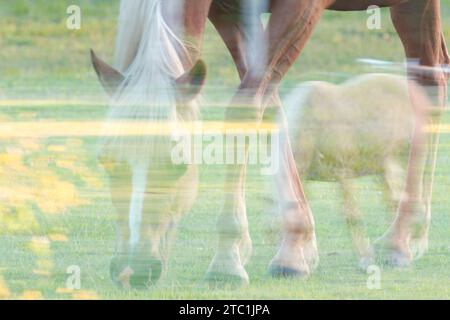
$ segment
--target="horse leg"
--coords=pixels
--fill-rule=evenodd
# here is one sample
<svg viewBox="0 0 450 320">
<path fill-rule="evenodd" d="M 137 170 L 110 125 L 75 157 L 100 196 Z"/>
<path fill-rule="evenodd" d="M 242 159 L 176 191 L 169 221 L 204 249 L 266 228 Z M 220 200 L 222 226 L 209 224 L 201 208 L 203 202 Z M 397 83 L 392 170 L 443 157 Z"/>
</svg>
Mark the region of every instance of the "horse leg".
<svg viewBox="0 0 450 320">
<path fill-rule="evenodd" d="M 244 180 L 245 170 L 244 166 L 229 165 L 227 169 L 227 174 L 225 190 L 225 200 L 222 212 L 218 218 L 217 226 L 219 235 L 219 241 L 216 253 L 205 277 L 207 281 L 216 283 L 227 282 L 233 283 L 238 285 L 248 283 L 248 276 L 244 268 L 245 265 L 251 255 L 252 245 L 248 227 L 248 222 L 246 213 L 244 193 Z M 209 12 L 209 19 L 215 27 L 228 49 L 238 70 L 239 76 L 242 81 L 248 70 L 246 55 L 245 34 L 244 27 L 238 13 L 235 13 L 235 17 L 230 16 L 230 12 L 225 11 L 221 6 L 217 5 L 213 2 Z"/>
<path fill-rule="evenodd" d="M 238 14 L 234 17 L 230 17 L 230 13 L 226 11 L 220 6 L 215 3 L 212 3 L 209 13 L 209 19 L 214 26 L 224 42 L 232 57 L 235 64 L 241 81 L 247 73 L 248 68 L 246 56 L 246 43 L 245 28 Z"/>
<path fill-rule="evenodd" d="M 248 69 L 248 44 L 251 40 L 247 29 L 240 19 L 231 19 L 226 11 L 213 3 L 209 15 L 211 21 L 221 36 L 230 53 L 237 68 L 241 81 L 247 75 Z M 281 167 L 284 171 L 277 175 L 275 181 L 280 198 L 286 196 L 290 199 L 297 199 L 295 192 L 291 189 L 286 190 L 286 179 L 290 179 L 293 174 L 285 170 L 292 167 L 296 175 L 295 161 L 289 146 L 289 141 L 287 123 L 277 89 L 273 94 L 268 106 L 274 112 L 267 112 L 270 110 L 265 110 L 264 115 L 264 121 L 274 121 L 278 116 L 281 120 L 281 129 L 283 133 L 283 141 L 287 144 L 283 146 L 284 153 L 281 162 L 283 163 Z M 313 240 L 305 250 L 305 257 L 309 266 L 316 265 L 318 260 L 316 243 L 314 235 Z M 244 265 L 247 260 L 251 252 L 251 241 L 250 236 L 243 235 L 243 239 L 248 239 L 241 242 L 240 251 L 241 260 Z M 264 29 L 261 22 L 253 21 L 259 24 L 259 31 L 264 35 Z M 244 233 L 248 234 L 248 231 Z"/>
<path fill-rule="evenodd" d="M 244 79 L 248 72 L 249 67 L 248 62 L 249 54 L 248 50 L 250 41 L 252 41 L 248 28 L 243 22 L 240 15 L 236 15 L 236 18 L 230 18 L 229 12 L 225 11 L 222 7 L 218 6 L 213 3 L 209 15 L 211 21 L 217 30 L 228 49 L 236 66 L 241 81 Z M 239 251 L 242 265 L 244 266 L 249 259 L 252 251 L 252 245 L 250 235 L 248 229 L 243 231 L 242 238 L 240 242 Z M 260 37 L 264 35 L 264 27 L 259 19 L 253 20 L 255 31 L 259 33 Z M 247 217 L 242 218 L 247 222 Z"/>
<path fill-rule="evenodd" d="M 269 41 L 268 64 L 266 70 L 248 70 L 241 86 L 242 93 L 247 94 L 248 102 L 266 105 L 261 97 L 265 95 L 270 103 L 282 112 L 281 105 L 278 98 L 277 87 L 284 75 L 295 60 L 309 37 L 313 29 L 313 25 L 317 22 L 324 7 L 323 2 L 319 1 L 311 1 L 299 4 L 292 2 L 272 5 L 272 15 L 267 32 Z M 285 234 L 282 244 L 278 253 L 272 261 L 270 267 L 271 273 L 275 276 L 281 276 L 305 274 L 310 273 L 310 266 L 317 262 L 317 250 L 314 231 L 314 222 L 302 188 L 288 139 L 286 126 L 282 126 L 282 133 L 284 137 L 282 146 L 280 167 L 276 177 L 277 186 L 281 197 Z M 303 17 L 293 13 L 304 12 Z M 286 26 L 278 27 L 286 22 Z M 278 76 L 273 77 L 274 71 Z M 262 112 L 256 116 L 262 116 Z M 245 169 L 241 172 L 245 174 Z"/>
<path fill-rule="evenodd" d="M 351 234 L 354 246 L 355 246 L 359 257 L 359 266 L 365 271 L 373 262 L 373 251 L 370 245 L 370 241 L 366 234 L 361 218 L 354 192 L 354 188 L 351 181 L 346 176 L 348 175 L 342 175 L 339 180 L 343 194 L 344 208 L 345 219 Z"/>
<path fill-rule="evenodd" d="M 421 128 L 416 124 L 415 135 L 417 139 L 412 142 L 404 196 L 400 203 L 396 219 L 382 239 L 388 250 L 388 262 L 396 266 L 409 265 L 413 258 L 413 254 L 419 256 L 427 250 L 428 232 L 431 216 L 431 202 L 433 178 L 435 170 L 439 133 L 434 131 L 427 137 L 421 132 Z M 441 31 L 439 0 L 423 0 L 421 1 L 411 1 L 397 5 L 391 9 L 392 20 L 404 46 L 407 58 L 418 60 L 421 66 L 435 68 L 425 70 L 411 66 L 408 71 L 411 77 L 415 78 L 428 94 L 431 102 L 438 107 L 437 114 L 428 105 L 428 114 L 424 116 L 422 120 L 437 125 L 440 121 L 440 113 L 445 103 L 446 87 L 446 77 L 441 69 L 441 64 L 448 62 L 448 55 Z M 411 100 L 416 107 L 421 108 L 419 100 L 412 95 Z"/>
<path fill-rule="evenodd" d="M 279 250 L 271 262 L 269 269 L 273 276 L 288 276 L 307 275 L 317 263 L 318 259 L 315 233 L 314 220 L 301 183 L 288 137 L 286 122 L 282 114 L 281 133 L 281 156 L 280 167 L 276 175 L 277 187 L 279 191 L 283 222 L 283 238 Z M 264 80 L 265 86 L 263 105 L 270 104 L 278 89 L 279 84 L 300 54 L 310 36 L 324 9 L 329 5 L 329 1 L 289 1 L 290 6 L 286 5 L 285 1 L 274 2 L 271 9 L 272 15 L 269 21 L 267 32 L 269 39 L 268 69 L 267 76 Z"/>
<path fill-rule="evenodd" d="M 268 44 L 267 67 L 252 64 L 252 69 L 247 72 L 232 103 L 232 107 L 228 108 L 226 117 L 228 121 L 245 121 L 259 124 L 263 114 L 262 102 L 264 94 L 269 86 L 274 87 L 278 84 L 271 82 L 271 75 L 279 61 L 289 49 L 294 41 L 298 40 L 304 44 L 297 47 L 300 51 L 312 32 L 312 25 L 317 22 L 324 7 L 317 5 L 318 1 L 299 1 L 290 0 L 273 6 L 267 34 Z M 240 260 L 239 245 L 247 228 L 245 216 L 246 210 L 244 196 L 245 187 L 246 163 L 227 165 L 224 192 L 225 201 L 222 212 L 219 217 L 219 241 L 217 251 L 207 274 L 207 279 L 216 280 L 237 280 L 241 282 L 249 280 Z M 294 206 L 285 209 L 285 228 L 286 234 L 276 260 L 272 264 L 277 273 L 304 273 L 306 265 L 301 248 L 303 238 L 310 239 L 313 226 L 305 209 L 309 210 L 302 194 L 302 201 L 295 201 Z M 286 183 L 295 185 L 297 183 L 290 183 L 290 174 Z M 248 154 L 248 143 L 245 147 L 246 157 Z M 299 11 L 305 14 L 299 16 Z"/>
<path fill-rule="evenodd" d="M 233 102 L 237 106 L 251 107 L 247 111 L 246 116 L 248 121 L 260 122 L 264 111 L 263 106 L 267 104 L 264 100 L 265 96 L 271 100 L 282 78 L 297 57 L 312 33 L 313 27 L 319 19 L 325 7 L 322 1 L 299 1 L 290 0 L 282 2 L 273 2 L 271 8 L 272 14 L 266 34 L 266 38 L 268 42 L 267 61 L 266 67 L 253 63 L 253 69 L 248 71 Z M 285 156 L 278 174 L 284 176 L 281 193 L 284 199 L 282 207 L 284 232 L 283 241 L 277 254 L 272 261 L 270 267 L 271 273 L 276 276 L 282 276 L 308 274 L 310 270 L 302 247 L 311 242 L 314 237 L 314 223 L 296 170 L 291 151 L 289 145 L 284 145 L 283 154 L 291 154 L 290 160 Z M 227 198 L 222 215 L 225 221 L 237 221 L 238 210 L 245 210 L 244 193 L 245 173 L 246 169 L 245 165 L 235 165 L 227 167 L 227 172 L 225 192 Z M 218 255 L 222 252 L 228 252 L 228 256 L 233 256 L 233 244 L 239 240 L 239 233 L 233 234 L 222 232 L 220 243 L 228 239 L 227 247 L 219 247 Z M 228 109 L 227 119 L 234 120 L 243 118 L 242 108 L 233 107 Z M 210 270 L 223 270 L 219 259 L 215 259 L 212 264 Z M 286 57 L 290 65 L 285 62 Z"/>
<path fill-rule="evenodd" d="M 269 268 L 271 274 L 276 277 L 282 276 L 308 274 L 318 265 L 318 254 L 313 216 L 307 202 L 300 178 L 290 141 L 287 120 L 277 89 L 275 89 L 268 103 L 264 116 L 264 121 L 270 121 L 273 117 L 269 111 L 273 111 L 278 119 L 280 136 L 279 167 L 274 177 L 274 181 L 278 196 L 278 203 L 282 218 L 284 221 L 284 238 L 289 236 L 286 229 L 286 224 L 294 219 L 308 227 L 303 230 L 305 234 L 305 240 L 296 247 L 294 245 L 291 249 L 283 239 L 283 243 L 287 248 L 281 249 L 271 262 Z M 289 254 L 289 250 L 294 251 Z"/>
<path fill-rule="evenodd" d="M 248 74 L 249 44 L 252 40 L 250 33 L 240 19 L 230 19 L 225 12 L 213 4 L 210 13 L 210 19 L 218 31 L 230 52 L 238 71 L 241 81 Z M 286 118 L 279 94 L 277 88 L 273 94 L 263 115 L 264 121 L 270 122 L 279 119 L 282 135 L 283 147 L 282 145 L 281 169 L 276 176 L 275 183 L 280 200 L 283 196 L 287 199 L 298 199 L 299 197 L 292 188 L 287 188 L 286 183 L 287 179 L 299 179 L 295 162 L 290 146 L 287 122 Z M 318 255 L 315 234 L 313 234 L 312 240 L 306 244 L 303 249 L 305 258 L 310 269 L 314 267 L 318 264 Z M 259 19 L 252 21 L 254 30 L 258 30 L 264 36 L 264 27 Z M 241 246 L 241 257 L 249 258 L 242 251 Z M 292 168 L 292 173 L 287 169 Z M 250 240 L 243 243 L 251 243 Z M 311 222 L 313 218 L 311 214 Z"/>
<path fill-rule="evenodd" d="M 402 190 L 404 184 L 405 178 L 405 171 L 396 159 L 391 158 L 393 157 L 389 157 L 384 161 L 383 171 L 382 175 L 380 179 L 384 199 L 388 207 L 389 211 L 393 214 L 401 198 Z"/>
</svg>

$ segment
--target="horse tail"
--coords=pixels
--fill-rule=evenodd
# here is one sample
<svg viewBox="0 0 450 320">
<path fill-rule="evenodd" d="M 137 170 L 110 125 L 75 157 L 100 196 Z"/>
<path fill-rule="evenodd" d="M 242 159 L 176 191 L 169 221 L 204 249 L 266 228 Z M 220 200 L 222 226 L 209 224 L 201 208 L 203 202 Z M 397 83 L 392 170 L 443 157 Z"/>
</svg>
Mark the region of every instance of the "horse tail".
<svg viewBox="0 0 450 320">
<path fill-rule="evenodd" d="M 139 52 L 145 50 L 145 45 L 162 46 L 170 51 L 157 56 L 160 58 L 168 54 L 168 58 L 175 60 L 173 54 L 180 56 L 187 54 L 187 50 L 178 37 L 174 33 L 177 23 L 180 19 L 183 7 L 181 0 L 171 0 L 171 17 L 170 26 L 169 28 L 168 17 L 163 17 L 162 9 L 163 3 L 168 0 L 121 0 L 116 41 L 114 63 L 116 68 L 124 73 L 138 56 Z M 179 75 L 185 71 L 183 67 L 177 64 L 174 68 Z M 173 64 L 174 61 L 169 61 Z"/>
<path fill-rule="evenodd" d="M 144 13 L 148 11 L 147 8 L 152 1 L 140 0 L 122 0 L 120 3 L 120 8 L 118 22 L 118 27 L 116 41 L 114 63 L 117 69 L 124 73 L 134 59 L 136 55 L 139 44 L 143 34 L 143 27 L 145 18 Z"/>
</svg>

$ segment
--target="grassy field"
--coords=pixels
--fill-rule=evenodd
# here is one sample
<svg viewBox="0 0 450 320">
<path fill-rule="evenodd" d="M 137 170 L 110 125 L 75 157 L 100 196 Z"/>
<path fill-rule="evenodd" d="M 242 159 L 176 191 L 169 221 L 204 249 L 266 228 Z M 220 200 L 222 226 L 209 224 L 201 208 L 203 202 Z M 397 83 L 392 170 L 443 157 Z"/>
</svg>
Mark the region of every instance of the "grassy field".
<svg viewBox="0 0 450 320">
<path fill-rule="evenodd" d="M 50 1 L 38 0 L 0 1 L 0 130 L 5 136 L 0 137 L 0 298 L 36 298 L 63 299 L 67 298 L 158 299 L 238 299 L 343 299 L 450 298 L 450 200 L 448 196 L 450 185 L 450 135 L 443 133 L 437 167 L 429 253 L 407 270 L 382 269 L 381 290 L 369 290 L 366 285 L 368 275 L 358 269 L 349 234 L 342 215 L 340 191 L 334 183 L 307 182 L 306 186 L 316 220 L 321 263 L 317 271 L 309 280 L 273 280 L 267 274 L 266 268 L 275 251 L 277 238 L 268 226 L 272 202 L 270 181 L 260 175 L 257 167 L 251 167 L 247 191 L 247 204 L 254 245 L 253 257 L 247 269 L 251 278 L 251 286 L 237 290 L 207 290 L 200 281 L 215 251 L 215 221 L 221 202 L 222 168 L 214 166 L 201 167 L 200 195 L 194 208 L 182 221 L 167 275 L 157 286 L 146 291 L 127 292 L 119 290 L 110 282 L 108 269 L 115 237 L 114 226 L 115 213 L 112 207 L 105 173 L 95 158 L 96 141 L 95 137 L 63 136 L 37 137 L 16 131 L 1 130 L 4 124 L 82 122 L 89 121 L 102 120 L 106 111 L 106 99 L 91 69 L 88 52 L 91 47 L 108 60 L 112 57 L 118 1 L 94 0 Z M 283 95 L 299 82 L 309 80 L 324 80 L 338 83 L 363 72 L 379 71 L 358 63 L 359 57 L 403 62 L 403 51 L 389 20 L 388 11 L 383 11 L 383 29 L 375 31 L 366 30 L 366 13 L 326 13 L 299 61 L 289 74 L 282 87 Z M 209 68 L 209 76 L 204 95 L 203 118 L 208 119 L 222 119 L 223 109 L 238 84 L 238 79 L 229 55 L 212 27 L 208 25 L 204 48 L 204 58 Z M 371 240 L 380 236 L 387 227 L 391 218 L 381 199 L 381 190 L 372 178 L 357 180 L 359 200 Z M 65 25 L 67 5 L 79 4 L 82 10 L 82 29 L 77 31 L 69 31 Z M 82 290 L 77 291 L 66 290 L 67 268 L 74 265 L 80 266 Z M 442 10 L 445 36 L 450 40 L 450 0 L 442 0 Z M 446 113 L 445 122 L 450 124 L 450 116 Z"/>
</svg>

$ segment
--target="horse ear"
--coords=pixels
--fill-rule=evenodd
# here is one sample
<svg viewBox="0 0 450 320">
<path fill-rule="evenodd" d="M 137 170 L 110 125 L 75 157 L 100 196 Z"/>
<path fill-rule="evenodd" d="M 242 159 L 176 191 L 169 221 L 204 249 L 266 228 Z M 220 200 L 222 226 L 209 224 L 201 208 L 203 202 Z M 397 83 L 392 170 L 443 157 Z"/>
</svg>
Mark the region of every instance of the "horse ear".
<svg viewBox="0 0 450 320">
<path fill-rule="evenodd" d="M 206 78 L 207 73 L 207 69 L 206 65 L 203 60 L 198 60 L 191 70 L 187 72 L 176 80 L 177 95 L 180 100 L 186 101 L 190 101 L 194 99 L 201 91 L 204 85 Z"/>
<path fill-rule="evenodd" d="M 105 90 L 109 95 L 113 95 L 116 91 L 119 86 L 124 80 L 124 76 L 118 71 L 97 57 L 94 51 L 91 49 L 90 51 L 92 64 L 101 84 Z"/>
</svg>

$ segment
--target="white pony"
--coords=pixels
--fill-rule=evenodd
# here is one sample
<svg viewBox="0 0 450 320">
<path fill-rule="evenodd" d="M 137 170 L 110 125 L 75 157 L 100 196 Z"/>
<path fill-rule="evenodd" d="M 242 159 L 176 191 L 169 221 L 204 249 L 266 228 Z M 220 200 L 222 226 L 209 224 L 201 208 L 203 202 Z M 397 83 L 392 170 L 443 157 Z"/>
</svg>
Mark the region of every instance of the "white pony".
<svg viewBox="0 0 450 320">
<path fill-rule="evenodd" d="M 285 104 L 288 109 L 289 129 L 293 150 L 300 176 L 304 179 L 320 181 L 335 181 L 340 184 L 343 194 L 345 217 L 360 259 L 360 266 L 365 269 L 374 262 L 374 252 L 366 235 L 360 216 L 352 180 L 360 176 L 377 175 L 391 210 L 400 200 L 406 177 L 406 172 L 414 127 L 420 125 L 418 121 L 426 106 L 430 105 L 427 95 L 421 87 L 404 77 L 385 74 L 369 74 L 356 77 L 339 86 L 324 82 L 308 82 L 297 87 L 286 99 Z M 416 224 L 410 240 L 413 252 L 418 259 L 427 249 L 428 230 L 430 223 L 430 213 L 419 206 L 415 210 Z M 411 96 L 419 103 L 415 106 L 411 102 Z"/>
<path fill-rule="evenodd" d="M 197 168 L 192 165 L 174 165 L 171 160 L 171 138 L 178 133 L 179 122 L 194 121 L 198 118 L 198 108 L 196 100 L 206 76 L 206 67 L 201 60 L 189 71 L 185 69 L 192 65 L 186 47 L 181 38 L 182 30 L 176 26 L 176 10 L 172 10 L 170 18 L 163 13 L 161 0 L 122 0 L 121 4 L 115 56 L 115 68 L 108 65 L 91 52 L 92 61 L 100 81 L 111 97 L 109 112 L 99 150 L 99 157 L 110 178 L 112 198 L 119 214 L 116 250 L 116 255 L 111 264 L 111 278 L 125 287 L 145 287 L 159 278 L 167 260 L 169 244 L 181 215 L 190 209 L 196 197 L 198 178 Z M 180 8 L 174 0 L 172 8 Z"/>
</svg>

